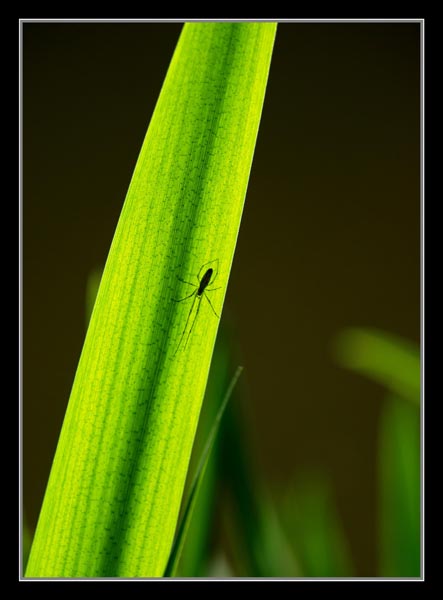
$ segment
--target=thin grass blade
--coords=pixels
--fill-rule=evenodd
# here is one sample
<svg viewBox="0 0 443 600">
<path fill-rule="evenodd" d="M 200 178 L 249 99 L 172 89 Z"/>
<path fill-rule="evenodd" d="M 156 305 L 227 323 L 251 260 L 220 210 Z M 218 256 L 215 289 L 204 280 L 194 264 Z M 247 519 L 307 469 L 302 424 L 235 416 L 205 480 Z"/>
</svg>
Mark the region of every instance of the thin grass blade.
<svg viewBox="0 0 443 600">
<path fill-rule="evenodd" d="M 243 367 L 238 367 L 234 375 L 218 411 L 199 463 L 192 486 L 191 485 L 189 496 L 178 531 L 165 572 L 165 577 L 174 577 L 176 573 L 186 536 L 190 523 L 198 494 L 201 486 L 216 437 L 220 427 L 221 420 L 223 416 L 230 398 L 243 369 Z"/>
</svg>

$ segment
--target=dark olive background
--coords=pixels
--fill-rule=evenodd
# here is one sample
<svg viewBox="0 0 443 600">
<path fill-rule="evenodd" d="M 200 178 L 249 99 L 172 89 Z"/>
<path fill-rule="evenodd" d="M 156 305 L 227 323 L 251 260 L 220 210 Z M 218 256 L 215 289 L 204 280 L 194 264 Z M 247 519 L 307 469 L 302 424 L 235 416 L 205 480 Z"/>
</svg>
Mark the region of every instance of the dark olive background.
<svg viewBox="0 0 443 600">
<path fill-rule="evenodd" d="M 223 316 L 234 325 L 245 368 L 251 429 L 261 473 L 271 488 L 280 487 L 308 468 L 328 474 L 350 543 L 357 576 L 374 576 L 376 567 L 376 451 L 378 417 L 384 394 L 380 387 L 336 366 L 331 349 L 332 339 L 345 326 L 378 327 L 419 342 L 420 326 L 420 29 L 418 23 L 281 23 L 278 27 L 265 103 L 240 233 Z M 35 526 L 85 333 L 85 286 L 89 271 L 104 264 L 132 172 L 182 25 L 178 23 L 24 23 L 23 30 L 23 470 L 24 510 L 32 530 Z"/>
</svg>

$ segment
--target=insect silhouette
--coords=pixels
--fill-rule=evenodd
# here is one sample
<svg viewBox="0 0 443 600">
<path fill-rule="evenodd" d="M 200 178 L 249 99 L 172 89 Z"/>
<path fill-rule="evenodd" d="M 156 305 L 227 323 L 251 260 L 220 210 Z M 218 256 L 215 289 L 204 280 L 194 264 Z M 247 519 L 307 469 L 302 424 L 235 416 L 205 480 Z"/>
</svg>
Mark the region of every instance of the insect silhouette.
<svg viewBox="0 0 443 600">
<path fill-rule="evenodd" d="M 218 275 L 218 258 L 202 265 L 197 276 L 198 285 L 194 283 L 178 278 L 181 282 L 192 286 L 195 288 L 193 292 L 183 298 L 173 301 L 180 302 L 193 298 L 192 304 L 189 311 L 184 329 L 181 336 L 180 341 L 175 352 L 174 356 L 176 355 L 184 339 L 196 302 L 198 303 L 195 313 L 184 344 L 183 348 L 185 348 L 188 342 L 199 313 L 201 304 L 201 299 L 204 297 L 208 302 L 213 312 L 217 318 L 220 318 L 213 306 L 206 292 L 211 292 L 222 288 L 220 287 L 213 288 L 208 286 L 214 283 Z M 215 274 L 214 273 L 215 266 Z"/>
</svg>

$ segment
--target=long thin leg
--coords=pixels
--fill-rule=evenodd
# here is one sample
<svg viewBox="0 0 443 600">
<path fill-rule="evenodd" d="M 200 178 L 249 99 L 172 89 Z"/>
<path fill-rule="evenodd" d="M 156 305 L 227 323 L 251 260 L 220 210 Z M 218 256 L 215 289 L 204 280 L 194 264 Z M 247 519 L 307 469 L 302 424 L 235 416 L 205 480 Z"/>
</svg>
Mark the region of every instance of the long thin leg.
<svg viewBox="0 0 443 600">
<path fill-rule="evenodd" d="M 195 284 L 191 282 L 185 280 L 179 277 L 178 276 L 178 280 L 182 282 L 183 283 L 185 283 L 194 287 L 200 287 Z"/>
<path fill-rule="evenodd" d="M 185 300 L 190 298 L 196 294 L 196 290 L 194 290 L 191 294 L 183 298 L 179 299 L 173 299 L 174 302 L 181 302 Z"/>
<path fill-rule="evenodd" d="M 212 310 L 216 316 L 216 317 L 220 319 L 219 315 L 218 315 L 213 306 L 209 298 L 206 294 L 203 294 L 206 299 L 210 305 Z"/>
<path fill-rule="evenodd" d="M 198 297 L 196 294 L 192 303 L 190 311 L 189 311 L 185 326 L 182 333 L 179 343 L 176 350 L 174 354 L 174 358 L 177 353 L 179 349 L 186 331 L 189 321 L 192 312 L 196 301 Z M 186 346 L 187 341 L 186 339 L 185 348 Z M 194 320 L 193 324 L 195 322 L 195 318 Z M 189 334 L 188 336 L 187 340 L 189 338 Z M 198 309 L 197 312 L 198 314 Z M 192 331 L 192 326 L 191 329 Z"/>
<path fill-rule="evenodd" d="M 215 260 L 211 262 L 217 263 L 217 265 L 216 272 L 214 278 L 212 279 L 211 283 L 214 283 L 218 276 L 219 272 L 219 259 L 215 259 Z"/>
<path fill-rule="evenodd" d="M 221 289 L 222 286 L 215 288 L 207 288 L 206 287 L 205 292 L 210 292 L 215 291 Z"/>
<path fill-rule="evenodd" d="M 186 340 L 184 347 L 185 349 L 187 344 L 197 318 L 200 309 L 201 303 L 201 296 L 196 296 L 196 298 L 194 300 L 195 303 L 195 300 L 199 299 L 199 303 L 190 329 L 187 337 Z"/>
</svg>

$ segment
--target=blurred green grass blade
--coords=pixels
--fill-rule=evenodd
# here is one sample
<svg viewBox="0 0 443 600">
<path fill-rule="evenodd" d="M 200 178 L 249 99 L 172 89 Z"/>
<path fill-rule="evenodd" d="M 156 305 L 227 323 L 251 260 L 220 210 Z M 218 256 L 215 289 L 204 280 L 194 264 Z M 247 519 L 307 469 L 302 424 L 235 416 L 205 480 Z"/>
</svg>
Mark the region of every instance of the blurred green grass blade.
<svg viewBox="0 0 443 600">
<path fill-rule="evenodd" d="M 387 577 L 420 577 L 420 431 L 419 416 L 414 407 L 398 398 L 390 397 L 385 403 L 382 410 L 379 432 L 379 454 L 378 458 L 379 468 L 380 562 L 380 575 Z"/>
<path fill-rule="evenodd" d="M 276 23 L 189 23 L 184 26 L 137 162 L 107 260 L 77 370 L 26 571 L 27 577 L 154 577 L 163 575 L 173 540 L 188 465 L 219 321 L 209 306 L 208 298 L 219 315 L 222 309 L 238 233 L 264 97 L 276 28 Z M 210 261 L 214 271 L 214 291 L 177 302 L 194 292 Z"/>
<path fill-rule="evenodd" d="M 348 543 L 332 497 L 331 489 L 326 479 L 318 474 L 310 474 L 298 479 L 286 492 L 282 500 L 281 515 L 282 521 L 301 568 L 303 577 L 353 577 L 353 570 Z"/>
<path fill-rule="evenodd" d="M 211 562 L 211 543 L 214 526 L 219 478 L 220 444 L 220 435 L 218 435 L 210 456 L 196 501 L 183 548 L 177 573 L 178 577 L 207 577 Z M 231 340 L 226 331 L 226 321 L 224 318 L 220 325 L 209 375 L 207 387 L 198 426 L 189 469 L 189 473 L 195 473 L 206 442 L 230 381 L 232 369 L 231 364 Z M 189 483 L 188 488 L 193 484 L 188 476 Z M 190 494 L 187 488 L 185 497 Z"/>
<path fill-rule="evenodd" d="M 231 552 L 234 554 L 240 574 L 248 577 L 291 577 L 300 575 L 298 566 L 285 534 L 281 527 L 266 491 L 257 474 L 251 452 L 251 448 L 246 441 L 247 437 L 243 419 L 235 401 L 228 408 L 221 437 L 222 441 L 222 457 L 223 477 L 231 498 L 231 511 L 225 525 L 230 541 Z"/>
<path fill-rule="evenodd" d="M 345 330 L 337 337 L 334 348 L 336 357 L 343 366 L 365 375 L 383 385 L 394 394 L 418 404 L 420 400 L 420 358 L 419 349 L 412 343 L 399 337 L 375 329 L 357 328 L 350 328 Z"/>
<path fill-rule="evenodd" d="M 213 531 L 214 512 L 216 503 L 218 443 L 216 442 L 208 460 L 208 464 L 203 475 L 191 514 L 189 518 L 189 523 L 180 554 L 177 558 L 178 564 L 174 569 L 174 576 L 186 578 L 193 577 L 207 577 L 211 556 L 211 535 Z M 183 498 L 190 497 L 188 492 Z M 194 472 L 190 465 L 190 472 Z"/>
<path fill-rule="evenodd" d="M 227 390 L 223 400 L 218 411 L 207 441 L 192 485 L 187 503 L 170 556 L 165 572 L 165 576 L 170 577 L 174 577 L 176 573 L 187 532 L 189 527 L 196 501 L 205 473 L 214 443 L 220 426 L 221 420 L 226 409 L 227 404 L 232 394 L 234 388 L 243 369 L 242 367 L 238 367 Z"/>
<path fill-rule="evenodd" d="M 208 567 L 208 571 L 206 576 L 209 578 L 222 579 L 234 578 L 235 574 L 232 570 L 230 563 L 226 556 L 223 552 L 219 551 L 219 552 L 215 554 L 210 563 Z"/>
</svg>

